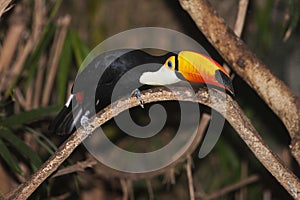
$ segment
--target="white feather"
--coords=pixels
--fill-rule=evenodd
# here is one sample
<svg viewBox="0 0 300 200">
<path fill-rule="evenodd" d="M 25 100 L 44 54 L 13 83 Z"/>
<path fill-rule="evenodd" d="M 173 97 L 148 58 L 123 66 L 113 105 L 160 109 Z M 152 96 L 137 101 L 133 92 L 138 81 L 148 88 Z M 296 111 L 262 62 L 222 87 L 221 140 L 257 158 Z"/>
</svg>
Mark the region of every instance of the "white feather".
<svg viewBox="0 0 300 200">
<path fill-rule="evenodd" d="M 70 103 L 71 103 L 74 96 L 75 95 L 71 94 L 68 100 L 65 105 L 67 107 L 69 107 Z"/>
</svg>

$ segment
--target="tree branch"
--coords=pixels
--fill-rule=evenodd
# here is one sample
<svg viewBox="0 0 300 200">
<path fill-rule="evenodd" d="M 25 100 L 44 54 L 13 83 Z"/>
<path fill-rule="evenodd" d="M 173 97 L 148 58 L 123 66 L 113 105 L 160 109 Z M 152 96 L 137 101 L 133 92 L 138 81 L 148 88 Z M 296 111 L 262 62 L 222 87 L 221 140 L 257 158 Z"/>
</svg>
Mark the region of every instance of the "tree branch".
<svg viewBox="0 0 300 200">
<path fill-rule="evenodd" d="M 241 37 L 242 32 L 243 30 L 244 24 L 246 17 L 247 10 L 248 6 L 249 0 L 239 0 L 238 12 L 237 15 L 235 24 L 234 29 L 234 33 L 238 36 L 236 37 Z"/>
<path fill-rule="evenodd" d="M 179 0 L 182 6 L 190 15 L 198 27 L 201 31 L 220 54 L 233 68 L 258 94 L 281 120 L 284 124 L 289 132 L 292 141 L 290 147 L 294 156 L 300 165 L 300 101 L 285 84 L 270 72 L 261 60 L 260 60 L 253 54 L 242 40 L 238 38 L 226 24 L 222 18 L 217 15 L 215 10 L 210 6 L 207 0 Z"/>
<path fill-rule="evenodd" d="M 277 157 L 263 141 L 249 120 L 245 115 L 236 102 L 227 94 L 225 99 L 222 92 L 217 90 L 212 89 L 209 93 L 206 89 L 201 89 L 195 94 L 183 87 L 176 87 L 173 92 L 163 88 L 156 88 L 142 92 L 141 95 L 145 103 L 160 101 L 176 100 L 183 101 L 190 101 L 200 103 L 205 105 L 211 107 L 222 114 L 237 132 L 255 155 L 266 168 L 289 193 L 295 198 L 300 198 L 299 193 L 300 183 L 297 177 L 288 169 L 287 169 Z M 41 166 L 39 170 L 29 177 L 27 181 L 20 185 L 14 191 L 7 195 L 7 199 L 25 199 L 29 197 L 36 188 L 60 166 L 63 161 L 67 159 L 77 146 L 87 137 L 85 133 L 82 129 L 78 129 L 75 133 L 71 135 L 47 161 Z M 139 105 L 139 101 L 133 97 L 129 97 L 117 101 L 100 112 L 94 117 L 90 121 L 87 127 L 88 131 L 91 132 L 109 120 L 123 111 L 132 107 Z M 226 109 L 221 108 L 217 105 L 223 104 L 225 100 L 227 104 Z"/>
<path fill-rule="evenodd" d="M 9 6 L 12 1 L 13 0 L 0 0 L 0 19 L 4 13 L 8 11 L 11 7 L 12 6 Z"/>
<path fill-rule="evenodd" d="M 244 187 L 250 184 L 259 180 L 259 176 L 257 175 L 251 175 L 253 176 L 246 177 L 246 178 L 242 180 L 227 186 L 226 186 L 223 188 L 203 197 L 201 194 L 196 194 L 196 197 L 199 197 L 204 199 L 207 200 L 215 199 L 223 195 L 233 191 Z"/>
<path fill-rule="evenodd" d="M 53 178 L 76 172 L 83 172 L 86 168 L 90 168 L 94 167 L 98 163 L 96 159 L 92 157 L 91 157 L 87 159 L 88 160 L 78 162 L 74 164 L 59 170 L 54 174 L 50 177 Z"/>
</svg>

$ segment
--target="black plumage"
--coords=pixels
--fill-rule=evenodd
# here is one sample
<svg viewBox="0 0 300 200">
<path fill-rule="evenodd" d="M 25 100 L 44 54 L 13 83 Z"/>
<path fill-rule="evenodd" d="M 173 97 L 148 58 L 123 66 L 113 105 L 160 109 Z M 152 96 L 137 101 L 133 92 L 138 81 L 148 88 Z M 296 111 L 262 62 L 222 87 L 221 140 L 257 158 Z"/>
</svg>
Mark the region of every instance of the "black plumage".
<svg viewBox="0 0 300 200">
<path fill-rule="evenodd" d="M 75 131 L 80 125 L 80 120 L 87 110 L 92 110 L 99 111 L 111 103 L 112 95 L 113 93 L 114 95 L 113 101 L 123 96 L 128 95 L 135 89 L 142 85 L 138 81 L 142 73 L 146 72 L 157 71 L 164 63 L 169 56 L 174 55 L 172 52 L 162 56 L 154 56 L 140 50 L 123 49 L 121 50 L 115 50 L 103 53 L 95 58 L 93 60 L 77 77 L 73 86 L 72 92 L 73 96 L 72 102 L 64 107 L 50 125 L 49 130 L 58 134 L 69 134 Z M 80 103 L 76 98 L 77 94 L 83 95 Z M 116 83 L 121 80 L 122 76 L 122 83 L 116 87 Z"/>
<path fill-rule="evenodd" d="M 50 125 L 49 130 L 58 134 L 69 134 L 75 131 L 82 123 L 83 116 L 88 118 L 116 100 L 126 95 L 130 95 L 135 90 L 142 86 L 142 84 L 155 85 L 165 85 L 177 83 L 183 80 L 205 84 L 207 83 L 217 88 L 221 88 L 234 95 L 234 91 L 230 77 L 222 67 L 212 60 L 207 65 L 207 56 L 191 51 L 184 51 L 175 53 L 171 52 L 161 56 L 154 56 L 140 50 L 124 49 L 119 49 L 106 52 L 94 58 L 76 78 L 73 87 L 71 97 L 64 107 Z M 192 66 L 191 71 L 178 70 L 182 67 L 185 69 L 190 69 L 190 64 L 202 66 L 197 69 L 197 74 L 193 74 L 194 70 Z M 190 63 L 186 62 L 188 58 L 191 58 Z M 201 62 L 206 63 L 206 65 L 201 65 Z M 172 58 L 175 65 L 172 65 Z M 206 67 L 213 67 L 209 69 Z"/>
</svg>

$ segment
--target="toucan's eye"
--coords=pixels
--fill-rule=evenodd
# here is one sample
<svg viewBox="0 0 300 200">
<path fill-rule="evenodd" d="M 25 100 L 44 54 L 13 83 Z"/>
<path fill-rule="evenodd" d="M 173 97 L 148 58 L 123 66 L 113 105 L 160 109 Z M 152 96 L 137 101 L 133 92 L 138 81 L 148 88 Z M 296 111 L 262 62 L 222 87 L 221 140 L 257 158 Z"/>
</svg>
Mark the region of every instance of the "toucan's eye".
<svg viewBox="0 0 300 200">
<path fill-rule="evenodd" d="M 168 65 L 169 68 L 172 68 L 172 61 L 168 61 L 167 65 Z"/>
</svg>

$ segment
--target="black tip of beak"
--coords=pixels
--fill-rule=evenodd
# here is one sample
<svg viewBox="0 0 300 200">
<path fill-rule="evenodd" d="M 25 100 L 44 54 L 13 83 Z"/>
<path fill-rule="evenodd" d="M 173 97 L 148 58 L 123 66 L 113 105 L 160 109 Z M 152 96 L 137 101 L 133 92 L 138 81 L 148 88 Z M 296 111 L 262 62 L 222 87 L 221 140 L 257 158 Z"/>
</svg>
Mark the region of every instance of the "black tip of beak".
<svg viewBox="0 0 300 200">
<path fill-rule="evenodd" d="M 222 71 L 220 70 L 216 70 L 215 74 L 215 78 L 220 84 L 224 85 L 227 91 L 229 91 L 232 96 L 235 96 L 234 89 L 232 84 L 232 80 Z"/>
</svg>

